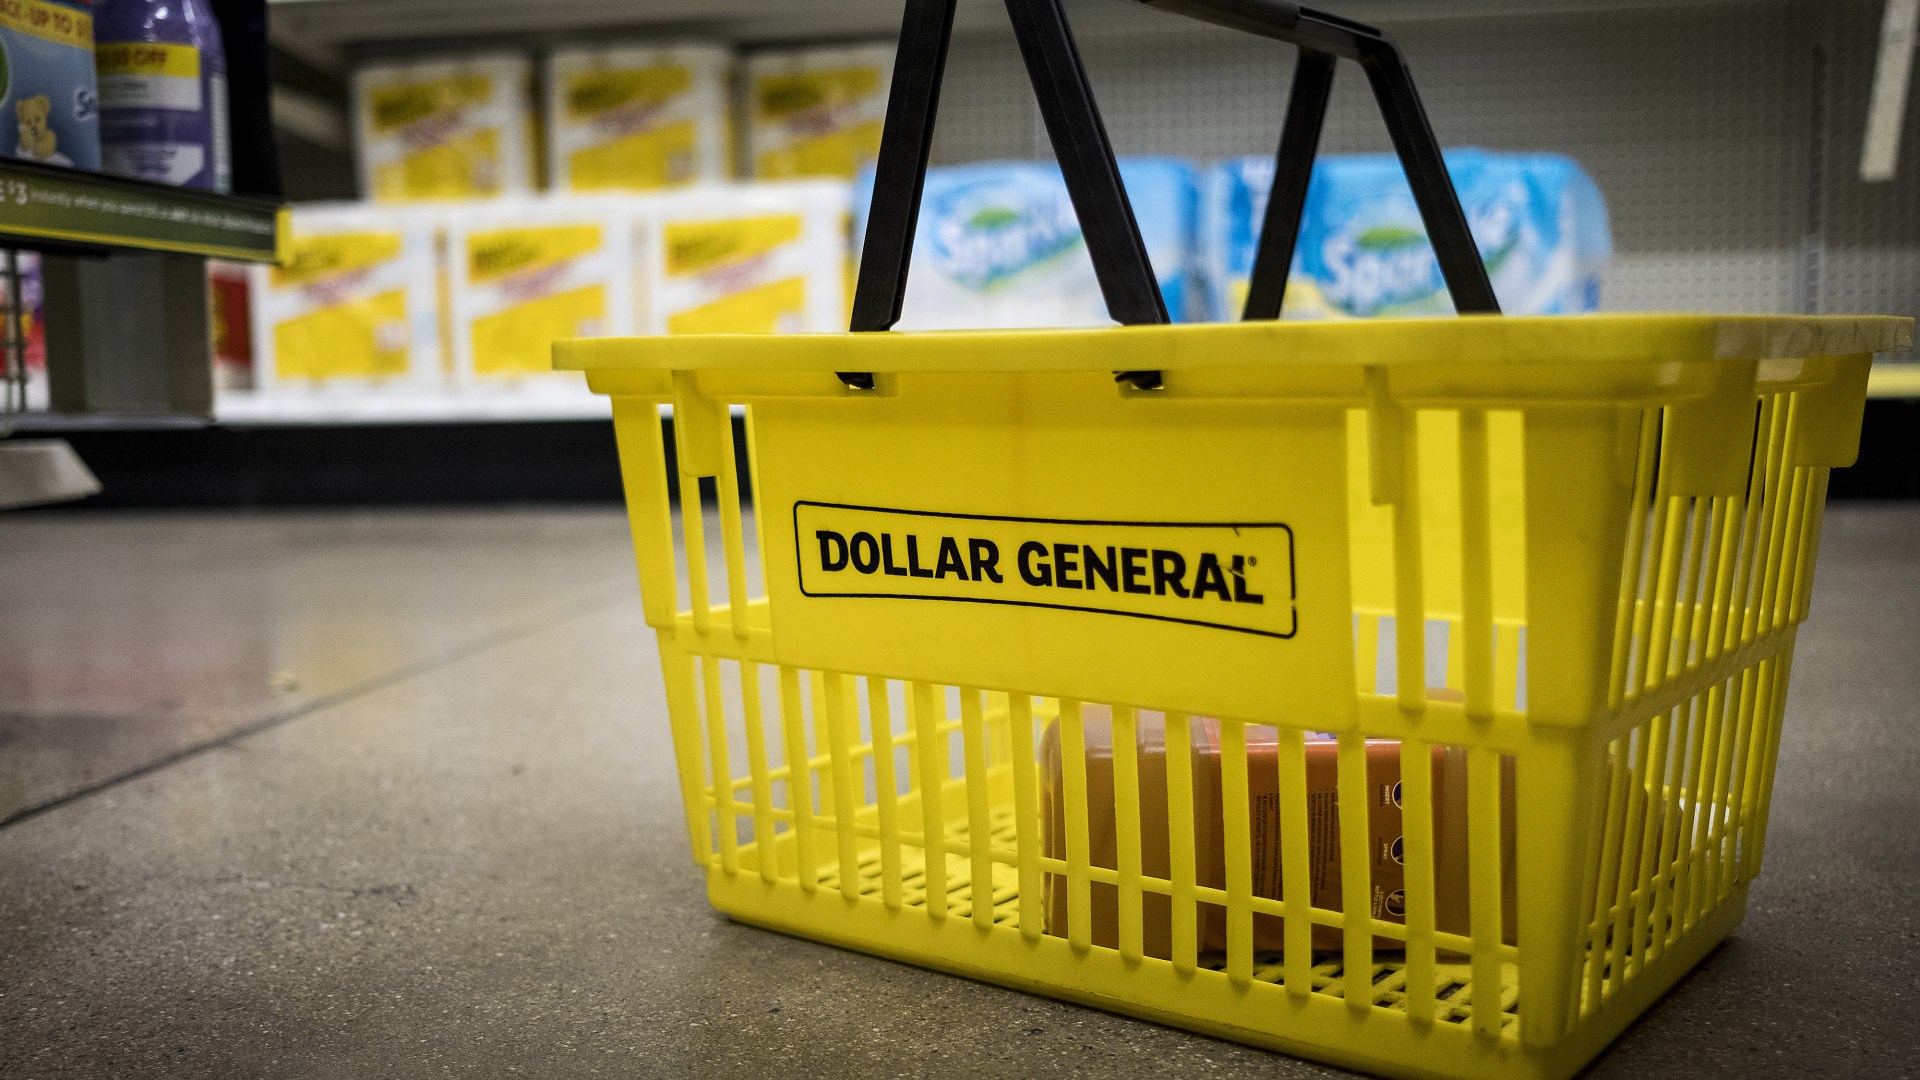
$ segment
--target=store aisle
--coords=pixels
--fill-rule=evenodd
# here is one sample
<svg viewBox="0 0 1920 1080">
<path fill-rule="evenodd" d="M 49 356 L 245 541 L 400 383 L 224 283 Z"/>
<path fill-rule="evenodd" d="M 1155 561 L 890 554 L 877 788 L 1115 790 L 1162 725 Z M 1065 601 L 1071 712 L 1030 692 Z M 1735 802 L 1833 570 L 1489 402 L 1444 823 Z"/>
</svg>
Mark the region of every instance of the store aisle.
<svg viewBox="0 0 1920 1080">
<path fill-rule="evenodd" d="M 734 925 L 711 914 L 688 856 L 656 664 L 639 613 L 623 517 L 607 512 L 128 518 L 75 514 L 0 519 L 0 757 L 15 805 L 66 799 L 0 828 L 0 1076 L 477 1075 L 810 1076 L 1335 1075 L 1318 1066 Z M 1912 1013 L 1903 998 L 1859 998 L 1857 987 L 1915 985 L 1920 829 L 1920 675 L 1910 658 L 1920 627 L 1920 507 L 1836 506 L 1829 513 L 1814 615 L 1801 638 L 1767 856 L 1744 928 L 1599 1062 L 1592 1076 L 1685 1076 L 1761 1068 L 1807 1076 L 1884 1075 L 1904 1068 Z"/>
<path fill-rule="evenodd" d="M 12 515 L 0 524 L 0 743 L 0 822 L 205 743 L 320 708 L 597 605 L 631 599 L 636 586 L 623 518 L 602 511 L 514 514 L 437 511 L 417 513 Z"/>
</svg>

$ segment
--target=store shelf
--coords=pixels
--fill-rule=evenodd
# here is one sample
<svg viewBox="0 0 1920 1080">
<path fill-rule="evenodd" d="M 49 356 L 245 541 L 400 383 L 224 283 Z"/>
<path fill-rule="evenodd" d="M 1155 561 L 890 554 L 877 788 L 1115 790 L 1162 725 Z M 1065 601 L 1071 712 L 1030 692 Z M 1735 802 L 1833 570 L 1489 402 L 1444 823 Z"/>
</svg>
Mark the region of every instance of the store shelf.
<svg viewBox="0 0 1920 1080">
<path fill-rule="evenodd" d="M 847 36 L 890 35 L 898 32 L 901 4 L 884 0 L 652 0 L 642 5 L 623 0 L 559 0 L 535 5 L 518 0 L 270 0 L 275 38 L 311 53 L 314 49 L 452 37 L 469 41 L 490 36 L 551 40 L 615 26 L 623 33 L 710 37 L 748 43 Z M 1605 10 L 1627 15 L 1636 9 L 1682 7 L 1727 0 L 1322 0 L 1309 6 L 1373 22 L 1382 22 Z M 999 0 L 958 0 L 955 23 L 958 32 L 1005 28 L 1006 14 Z M 1126 16 L 1139 5 L 1118 0 L 1073 3 L 1071 13 L 1077 24 L 1109 15 Z"/>
<path fill-rule="evenodd" d="M 222 195 L 0 157 L 0 245 L 34 247 L 48 244 L 91 249 L 127 249 L 199 255 L 246 261 L 273 261 L 277 248 L 282 208 L 271 200 L 235 195 Z"/>
<path fill-rule="evenodd" d="M 314 392 L 222 393 L 215 401 L 215 423 L 226 427 L 335 426 L 470 423 L 504 423 L 610 419 L 610 401 L 579 386 L 513 390 L 507 388 L 352 391 L 344 389 Z"/>
<path fill-rule="evenodd" d="M 1868 395 L 1873 398 L 1920 398 L 1920 362 L 1908 361 L 1881 362 L 1874 366 L 1869 378 Z"/>
</svg>

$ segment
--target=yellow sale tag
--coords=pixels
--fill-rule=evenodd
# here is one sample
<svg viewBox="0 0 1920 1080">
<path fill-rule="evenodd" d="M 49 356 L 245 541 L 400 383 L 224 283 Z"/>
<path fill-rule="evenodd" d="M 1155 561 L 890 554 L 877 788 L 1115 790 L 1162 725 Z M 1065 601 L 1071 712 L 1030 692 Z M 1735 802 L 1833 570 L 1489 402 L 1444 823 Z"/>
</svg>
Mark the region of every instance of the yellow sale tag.
<svg viewBox="0 0 1920 1080">
<path fill-rule="evenodd" d="M 96 73 L 102 76 L 126 74 L 197 78 L 200 73 L 200 50 L 192 45 L 141 42 L 104 44 L 97 46 L 95 54 Z"/>
</svg>

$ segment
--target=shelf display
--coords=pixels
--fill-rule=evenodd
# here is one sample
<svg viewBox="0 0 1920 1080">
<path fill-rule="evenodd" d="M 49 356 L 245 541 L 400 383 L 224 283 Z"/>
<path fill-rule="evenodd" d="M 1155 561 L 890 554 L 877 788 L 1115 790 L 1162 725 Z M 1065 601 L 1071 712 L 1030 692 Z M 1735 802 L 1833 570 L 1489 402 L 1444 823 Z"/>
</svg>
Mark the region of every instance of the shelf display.
<svg viewBox="0 0 1920 1080">
<path fill-rule="evenodd" d="M 894 48 L 892 43 L 759 52 L 746 60 L 748 136 L 753 177 L 765 179 L 813 176 L 854 178 L 877 157 L 891 79 Z"/>
<path fill-rule="evenodd" d="M 732 51 L 712 44 L 563 49 L 547 57 L 545 131 L 549 186 L 560 191 L 648 190 L 727 180 L 731 174 L 728 84 Z"/>
<path fill-rule="evenodd" d="M 535 190 L 536 152 L 532 136 L 532 63 L 526 56 L 504 52 L 453 59 L 375 65 L 360 69 L 353 78 L 354 116 L 363 192 L 374 202 L 467 198 L 526 193 Z"/>
</svg>

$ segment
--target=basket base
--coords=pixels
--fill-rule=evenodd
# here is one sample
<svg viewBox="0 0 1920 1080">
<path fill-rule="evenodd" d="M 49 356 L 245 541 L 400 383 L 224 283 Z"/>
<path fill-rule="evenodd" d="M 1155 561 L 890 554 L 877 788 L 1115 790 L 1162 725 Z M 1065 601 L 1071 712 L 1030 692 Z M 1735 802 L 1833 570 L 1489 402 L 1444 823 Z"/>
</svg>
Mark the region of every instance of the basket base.
<svg viewBox="0 0 1920 1080">
<path fill-rule="evenodd" d="M 1064 939 L 1019 931 L 1016 919 L 978 927 L 965 912 L 931 919 L 923 900 L 890 910 L 875 896 L 848 897 L 825 881 L 809 892 L 788 881 L 766 882 L 752 873 L 729 876 L 716 869 L 709 874 L 709 895 L 717 910 L 744 923 L 869 954 L 1368 1073 L 1412 1080 L 1568 1080 L 1723 940 L 1745 915 L 1746 891 L 1743 885 L 1559 1043 L 1543 1050 L 1520 1045 L 1511 1012 L 1502 1037 L 1479 1036 L 1462 1022 L 1418 1023 L 1394 1006 L 1390 992 L 1376 1003 L 1357 1007 L 1324 990 L 1317 970 L 1314 993 L 1293 995 L 1271 980 L 1236 988 L 1223 973 L 1205 968 L 1182 976 L 1171 964 L 1149 958 L 1130 963 L 1105 950 L 1077 951 Z M 1011 902 L 997 890 L 998 910 Z M 1324 989 L 1337 989 L 1343 981 L 1333 977 Z"/>
</svg>

